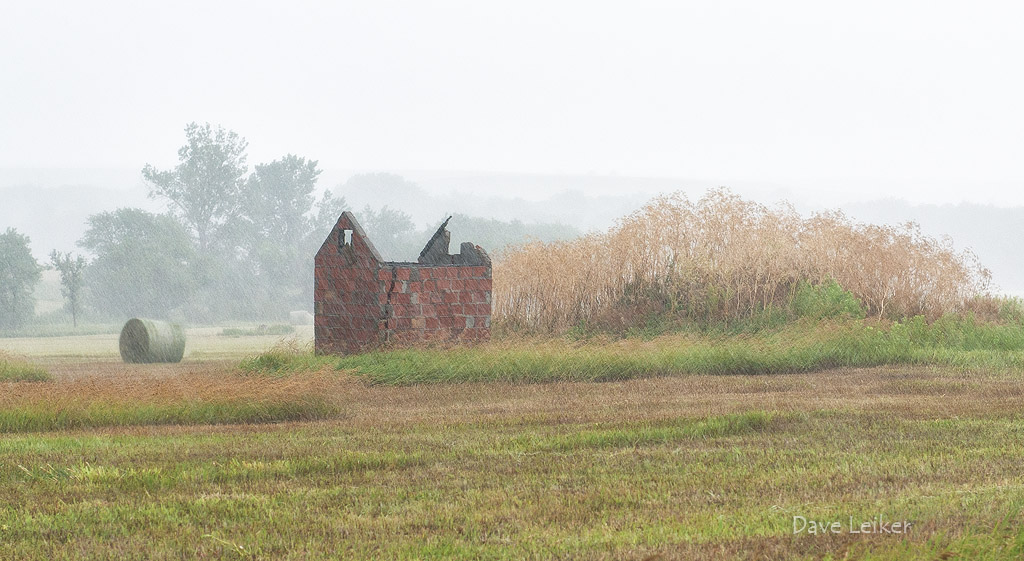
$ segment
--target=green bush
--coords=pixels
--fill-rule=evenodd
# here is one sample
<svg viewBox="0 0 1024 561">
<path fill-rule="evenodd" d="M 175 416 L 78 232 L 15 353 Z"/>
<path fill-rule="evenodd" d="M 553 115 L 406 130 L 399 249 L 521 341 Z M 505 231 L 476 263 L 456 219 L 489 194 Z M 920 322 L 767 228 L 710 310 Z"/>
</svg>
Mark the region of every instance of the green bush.
<svg viewBox="0 0 1024 561">
<path fill-rule="evenodd" d="M 805 281 L 800 282 L 791 303 L 791 308 L 795 316 L 799 318 L 808 318 L 817 320 L 846 318 L 863 319 L 866 315 L 862 303 L 850 292 L 844 289 L 834 280 L 830 279 L 822 283 L 815 285 Z"/>
<path fill-rule="evenodd" d="M 1001 301 L 998 312 L 999 320 L 1006 323 L 1017 324 L 1024 324 L 1024 302 L 1020 298 L 1012 297 L 1008 297 Z"/>
</svg>

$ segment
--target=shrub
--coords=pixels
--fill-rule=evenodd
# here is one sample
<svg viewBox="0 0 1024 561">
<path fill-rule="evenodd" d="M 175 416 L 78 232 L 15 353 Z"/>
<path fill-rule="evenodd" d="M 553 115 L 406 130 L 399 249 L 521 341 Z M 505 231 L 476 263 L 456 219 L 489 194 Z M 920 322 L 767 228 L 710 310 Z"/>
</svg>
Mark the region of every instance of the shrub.
<svg viewBox="0 0 1024 561">
<path fill-rule="evenodd" d="M 1024 324 L 1024 302 L 1020 298 L 1012 297 L 1002 299 L 999 308 L 998 314 L 999 320 L 1005 323 L 1016 324 Z"/>
<path fill-rule="evenodd" d="M 865 312 L 859 300 L 850 292 L 844 289 L 834 279 L 830 279 L 816 286 L 804 280 L 799 283 L 791 305 L 792 312 L 799 318 L 808 318 L 817 320 L 846 318 L 861 319 L 865 318 Z"/>
</svg>

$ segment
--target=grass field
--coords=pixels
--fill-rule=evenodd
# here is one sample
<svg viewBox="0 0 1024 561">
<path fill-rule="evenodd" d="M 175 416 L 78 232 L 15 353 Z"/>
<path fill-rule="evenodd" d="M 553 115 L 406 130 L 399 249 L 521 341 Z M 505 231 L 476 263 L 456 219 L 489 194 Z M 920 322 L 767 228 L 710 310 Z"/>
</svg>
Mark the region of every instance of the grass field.
<svg viewBox="0 0 1024 561">
<path fill-rule="evenodd" d="M 241 369 L 242 358 L 278 344 L 280 337 L 222 337 L 213 329 L 190 333 L 186 361 L 177 365 L 125 365 L 116 360 L 116 338 L 0 340 L 0 350 L 46 368 L 52 380 L 0 382 L 0 559 L 325 559 L 352 558 L 401 559 L 790 559 L 1017 559 L 1024 555 L 1024 471 L 1024 375 L 1008 350 L 988 344 L 972 365 L 945 363 L 860 368 L 824 366 L 820 371 L 729 376 L 700 373 L 592 381 L 417 383 L 423 379 L 375 379 L 366 364 L 310 359 L 299 369 L 263 375 Z M 607 348 L 609 353 L 650 353 L 679 344 L 679 339 L 661 337 L 650 340 L 551 343 L 577 349 Z M 880 516 L 886 521 L 910 521 L 910 528 L 902 534 L 850 533 L 848 521 L 869 522 Z M 841 523 L 841 533 L 793 534 L 794 517 Z M 407 369 L 438 362 L 430 353 L 410 364 L 408 355 L 373 355 L 381 373 L 396 359 Z M 736 346 L 769 349 L 741 338 Z"/>
</svg>

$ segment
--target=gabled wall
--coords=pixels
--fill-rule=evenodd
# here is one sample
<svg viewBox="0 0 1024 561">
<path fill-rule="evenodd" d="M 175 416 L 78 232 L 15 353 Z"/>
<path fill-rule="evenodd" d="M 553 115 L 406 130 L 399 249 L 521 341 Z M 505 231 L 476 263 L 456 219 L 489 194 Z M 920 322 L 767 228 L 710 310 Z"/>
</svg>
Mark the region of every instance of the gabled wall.
<svg viewBox="0 0 1024 561">
<path fill-rule="evenodd" d="M 318 353 L 332 354 L 356 352 L 379 345 L 382 341 L 380 326 L 386 319 L 383 297 L 385 289 L 378 277 L 383 261 L 350 212 L 344 212 L 315 256 L 314 316 L 315 348 Z"/>
<path fill-rule="evenodd" d="M 447 255 L 448 233 L 444 223 L 423 251 L 432 257 L 421 256 L 421 263 L 384 262 L 350 212 L 344 212 L 316 255 L 314 300 L 316 352 L 325 354 L 356 353 L 387 344 L 406 345 L 429 341 L 481 341 L 490 337 L 491 293 L 491 262 L 485 251 L 471 244 L 463 244 L 461 254 Z"/>
</svg>

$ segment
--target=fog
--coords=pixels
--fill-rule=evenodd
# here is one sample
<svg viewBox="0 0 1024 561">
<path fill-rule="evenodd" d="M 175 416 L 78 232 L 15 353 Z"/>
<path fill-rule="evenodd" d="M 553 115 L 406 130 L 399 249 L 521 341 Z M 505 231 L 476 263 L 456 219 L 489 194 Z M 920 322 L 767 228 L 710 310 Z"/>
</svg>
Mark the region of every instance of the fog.
<svg viewBox="0 0 1024 561">
<path fill-rule="evenodd" d="M 165 6 L 116 1 L 97 6 L 68 2 L 6 6 L 0 29 L 0 193 L 0 232 L 11 226 L 31 238 L 32 253 L 42 262 L 51 250 L 79 252 L 89 216 L 129 206 L 156 213 L 173 210 L 166 199 L 153 198 L 140 170 L 148 163 L 163 171 L 175 167 L 186 123 L 212 123 L 247 139 L 247 168 L 294 154 L 319 165 L 315 196 L 330 190 L 356 212 L 388 208 L 408 215 L 418 232 L 432 229 L 448 214 L 526 224 L 521 231 L 556 238 L 605 229 L 658 193 L 681 191 L 693 198 L 718 185 L 767 204 L 790 200 L 803 213 L 840 207 L 859 220 L 890 223 L 918 220 L 928 235 L 950 235 L 959 248 L 971 248 L 992 271 L 999 291 L 1024 295 L 1024 260 L 1017 255 L 1015 226 L 1024 218 L 1024 116 L 1023 37 L 1017 28 L 1024 9 L 1017 3 L 863 2 L 843 7 L 812 2 L 761 3 L 749 1 L 682 5 L 522 2 L 512 4 L 384 2 L 350 3 L 181 2 Z M 402 179 L 380 189 L 357 182 L 379 172 Z M 398 253 L 411 251 L 408 239 L 392 247 Z M 455 241 L 461 239 L 457 220 L 451 226 Z"/>
</svg>

